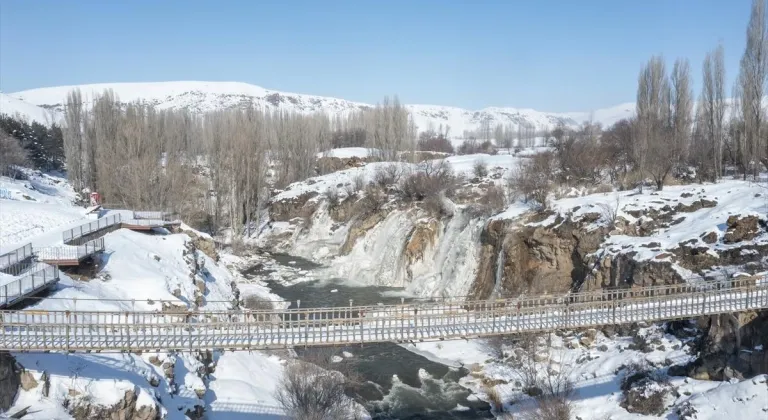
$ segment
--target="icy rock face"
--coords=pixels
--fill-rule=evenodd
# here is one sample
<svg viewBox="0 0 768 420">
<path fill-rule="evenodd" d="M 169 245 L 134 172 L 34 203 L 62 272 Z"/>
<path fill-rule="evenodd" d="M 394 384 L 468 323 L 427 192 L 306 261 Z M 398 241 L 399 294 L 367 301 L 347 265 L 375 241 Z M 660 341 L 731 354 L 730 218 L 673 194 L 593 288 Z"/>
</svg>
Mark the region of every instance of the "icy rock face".
<svg viewBox="0 0 768 420">
<path fill-rule="evenodd" d="M 0 352 L 0 411 L 5 411 L 12 405 L 18 391 L 21 381 L 21 371 L 14 357 L 10 354 L 6 352 Z"/>
<path fill-rule="evenodd" d="M 703 317 L 698 319 L 698 326 L 705 330 L 706 334 L 701 340 L 701 357 L 686 367 L 686 374 L 694 378 L 709 380 L 728 380 L 733 378 L 740 379 L 747 378 L 755 375 L 768 373 L 768 352 L 764 351 L 768 348 L 768 311 L 750 311 L 733 314 L 725 314 Z M 750 351 L 739 351 L 746 348 Z"/>
<path fill-rule="evenodd" d="M 504 295 L 517 295 L 523 293 L 567 292 L 573 285 L 585 281 L 588 256 L 598 249 L 606 232 L 601 229 L 585 229 L 584 224 L 567 220 L 561 220 L 553 226 L 526 226 L 527 219 L 519 220 L 491 220 L 485 227 L 482 234 L 482 249 L 478 274 L 471 289 L 474 298 L 487 298 L 494 292 Z"/>
<path fill-rule="evenodd" d="M 69 407 L 71 415 L 77 420 L 106 419 L 145 420 L 154 420 L 160 418 L 157 406 L 145 406 L 137 407 L 137 403 L 138 397 L 135 392 L 130 390 L 125 392 L 124 397 L 116 404 L 110 407 L 101 406 L 89 403 L 87 399 L 82 399 L 78 400 Z"/>
<path fill-rule="evenodd" d="M 294 204 L 293 210 L 279 210 L 284 213 L 297 214 L 300 207 L 304 211 L 311 207 L 311 216 L 294 222 L 280 233 L 271 237 L 277 241 L 271 243 L 271 248 L 320 262 L 330 266 L 327 275 L 349 279 L 364 284 L 402 287 L 418 295 L 466 295 L 476 274 L 480 248 L 480 235 L 485 222 L 483 217 L 474 213 L 469 206 L 456 206 L 451 216 L 437 215 L 416 205 L 407 205 L 392 209 L 360 214 L 344 206 L 344 201 L 330 210 L 325 202 L 311 205 L 300 200 Z M 285 209 L 288 203 L 281 203 L 281 209 Z"/>
<path fill-rule="evenodd" d="M 459 207 L 452 217 L 439 219 L 414 209 L 407 211 L 394 211 L 372 228 L 360 235 L 348 254 L 333 261 L 332 266 L 338 275 L 371 284 L 401 287 L 417 295 L 466 295 L 477 270 L 480 234 L 484 221 L 474 216 L 465 208 Z"/>
</svg>

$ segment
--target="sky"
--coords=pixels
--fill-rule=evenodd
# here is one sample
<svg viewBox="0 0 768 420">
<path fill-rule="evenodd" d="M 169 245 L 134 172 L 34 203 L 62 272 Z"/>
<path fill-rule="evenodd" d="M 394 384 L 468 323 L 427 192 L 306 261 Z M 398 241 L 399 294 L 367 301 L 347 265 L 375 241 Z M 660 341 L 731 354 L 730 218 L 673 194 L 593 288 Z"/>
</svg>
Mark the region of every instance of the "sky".
<svg viewBox="0 0 768 420">
<path fill-rule="evenodd" d="M 31 88 L 91 83 L 193 80 L 246 82 L 270 89 L 375 103 L 387 95 L 398 95 L 403 103 L 446 105 L 475 109 L 493 106 L 508 106 L 554 112 L 587 111 L 635 101 L 638 70 L 653 54 L 662 54 L 671 63 L 678 57 L 690 59 L 697 95 L 703 57 L 720 43 L 724 44 L 728 87 L 734 79 L 745 42 L 751 0 L 494 0 L 416 0 L 298 1 L 244 0 L 240 1 L 52 0 L 0 0 L 0 91 L 10 93 Z"/>
</svg>

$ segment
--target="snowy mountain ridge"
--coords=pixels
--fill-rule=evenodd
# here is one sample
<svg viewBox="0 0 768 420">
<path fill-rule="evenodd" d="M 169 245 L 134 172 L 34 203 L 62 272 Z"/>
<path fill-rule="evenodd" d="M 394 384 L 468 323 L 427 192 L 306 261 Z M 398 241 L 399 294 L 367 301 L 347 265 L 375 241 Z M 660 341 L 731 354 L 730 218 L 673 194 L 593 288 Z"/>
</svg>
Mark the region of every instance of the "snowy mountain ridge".
<svg viewBox="0 0 768 420">
<path fill-rule="evenodd" d="M 38 106 L 24 101 L 4 93 L 0 92 L 0 114 L 4 114 L 16 117 L 29 122 L 35 121 L 47 125 L 53 122 L 59 121 L 61 118 L 59 111 Z"/>
<path fill-rule="evenodd" d="M 62 86 L 27 90 L 3 95 L 40 107 L 61 112 L 66 96 L 72 89 L 79 88 L 88 102 L 97 93 L 111 88 L 122 102 L 144 101 L 162 109 L 186 108 L 196 113 L 253 105 L 262 109 L 304 113 L 325 112 L 332 116 L 344 116 L 350 113 L 373 105 L 336 98 L 283 92 L 239 82 L 176 81 L 172 82 L 131 83 L 110 83 Z M 473 111 L 456 107 L 414 104 L 406 106 L 412 114 L 419 131 L 450 126 L 450 136 L 460 136 L 466 130 L 478 130 L 485 120 L 493 127 L 498 124 L 510 124 L 514 127 L 522 125 L 541 130 L 551 128 L 560 123 L 570 126 L 575 126 L 590 119 L 608 125 L 634 114 L 634 103 L 626 103 L 614 107 L 587 112 L 554 113 L 506 107 L 491 107 Z"/>
</svg>

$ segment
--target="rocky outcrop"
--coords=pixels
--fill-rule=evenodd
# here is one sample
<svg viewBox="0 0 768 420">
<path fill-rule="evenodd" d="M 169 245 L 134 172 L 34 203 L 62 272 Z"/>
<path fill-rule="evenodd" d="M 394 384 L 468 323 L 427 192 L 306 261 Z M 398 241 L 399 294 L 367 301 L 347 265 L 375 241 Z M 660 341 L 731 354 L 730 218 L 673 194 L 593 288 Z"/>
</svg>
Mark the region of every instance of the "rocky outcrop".
<svg viewBox="0 0 768 420">
<path fill-rule="evenodd" d="M 732 378 L 740 379 L 768 372 L 768 311 L 755 312 L 755 311 L 732 314 L 725 314 L 702 317 L 697 320 L 698 326 L 706 332 L 699 341 L 698 349 L 701 356 L 691 364 L 684 368 L 687 375 L 700 380 L 728 380 Z"/>
<path fill-rule="evenodd" d="M 628 252 L 604 257 L 595 264 L 595 270 L 592 276 L 584 283 L 583 290 L 593 290 L 608 287 L 617 288 L 653 286 L 680 283 L 682 279 L 679 273 L 675 270 L 671 261 L 665 260 L 652 260 L 638 261 L 634 259 L 635 252 Z"/>
<path fill-rule="evenodd" d="M 414 227 L 408 236 L 405 246 L 404 255 L 408 266 L 419 260 L 423 260 L 425 251 L 430 247 L 434 245 L 438 234 L 439 222 L 434 219 L 429 219 L 418 222 Z"/>
<path fill-rule="evenodd" d="M 760 219 L 756 216 L 748 216 L 744 217 L 736 216 L 730 216 L 726 223 L 728 227 L 723 239 L 723 243 L 735 243 L 754 239 L 760 232 Z"/>
<path fill-rule="evenodd" d="M 134 391 L 128 389 L 125 393 L 122 399 L 112 406 L 106 407 L 90 403 L 88 399 L 84 398 L 75 398 L 71 400 L 65 400 L 64 403 L 70 414 L 77 420 L 107 419 L 114 420 L 152 420 L 161 419 L 157 405 L 136 407 L 138 397 Z"/>
<path fill-rule="evenodd" d="M 339 223 L 346 223 L 352 220 L 354 216 L 360 212 L 359 206 L 357 203 L 357 199 L 356 195 L 351 197 L 347 197 L 332 206 L 329 205 L 328 212 L 333 221 Z"/>
<path fill-rule="evenodd" d="M 355 156 L 342 158 L 323 156 L 317 159 L 317 170 L 318 174 L 327 174 L 333 172 L 363 166 L 373 159 Z"/>
<path fill-rule="evenodd" d="M 13 403 L 21 383 L 21 377 L 22 369 L 17 363 L 15 359 L 10 353 L 4 352 L 0 352 L 0 411 L 6 411 Z"/>
<path fill-rule="evenodd" d="M 481 238 L 482 246 L 480 268 L 472 290 L 475 298 L 484 298 L 489 296 L 494 289 L 503 296 L 514 296 L 524 293 L 562 293 L 583 282 L 588 274 L 588 255 L 596 251 L 607 232 L 603 229 L 585 229 L 591 218 L 575 222 L 558 218 L 552 226 L 527 226 L 508 221 L 494 220 L 487 224 Z"/>
<path fill-rule="evenodd" d="M 184 233 L 188 235 L 191 239 L 195 249 L 201 251 L 212 259 L 217 262 L 219 261 L 219 255 L 216 249 L 216 245 L 214 241 L 209 237 L 198 235 L 195 231 L 185 230 Z"/>
<path fill-rule="evenodd" d="M 350 228 L 345 242 L 342 246 L 340 251 L 341 255 L 347 255 L 353 248 L 358 239 L 364 236 L 367 232 L 375 227 L 379 223 L 385 219 L 387 215 L 385 211 L 380 211 L 368 215 L 359 219 L 355 220 Z"/>
<path fill-rule="evenodd" d="M 311 199 L 319 194 L 314 191 L 310 191 L 293 198 L 276 201 L 271 202 L 268 208 L 270 219 L 272 221 L 289 221 L 298 217 L 304 218 L 309 217 L 313 214 L 317 207 L 317 202 Z"/>
</svg>

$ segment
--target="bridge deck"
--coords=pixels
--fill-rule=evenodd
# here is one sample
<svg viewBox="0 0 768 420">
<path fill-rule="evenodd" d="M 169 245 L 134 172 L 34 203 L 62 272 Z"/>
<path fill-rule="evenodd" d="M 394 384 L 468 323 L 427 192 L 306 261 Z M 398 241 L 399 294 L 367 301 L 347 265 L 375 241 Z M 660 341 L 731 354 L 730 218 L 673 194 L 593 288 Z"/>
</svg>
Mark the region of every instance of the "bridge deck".
<svg viewBox="0 0 768 420">
<path fill-rule="evenodd" d="M 18 278 L 1 286 L 0 287 L 0 308 L 9 307 L 51 286 L 59 281 L 59 271 L 57 267 L 43 264 L 37 266 Z"/>
<path fill-rule="evenodd" d="M 59 266 L 77 266 L 84 260 L 100 252 L 104 251 L 105 245 L 104 238 L 103 237 L 89 241 L 77 246 L 66 245 L 50 247 L 35 248 L 34 252 L 38 260 L 47 264 Z"/>
<path fill-rule="evenodd" d="M 751 280 L 634 289 L 630 291 L 604 292 L 566 296 L 544 296 L 514 300 L 426 303 L 367 307 L 343 307 L 272 311 L 195 312 L 184 313 L 121 312 L 0 311 L 0 350 L 27 351 L 125 351 L 227 349 L 240 350 L 300 346 L 337 345 L 394 341 L 394 342 L 456 339 L 626 323 L 659 321 L 768 308 L 768 282 Z"/>
</svg>

